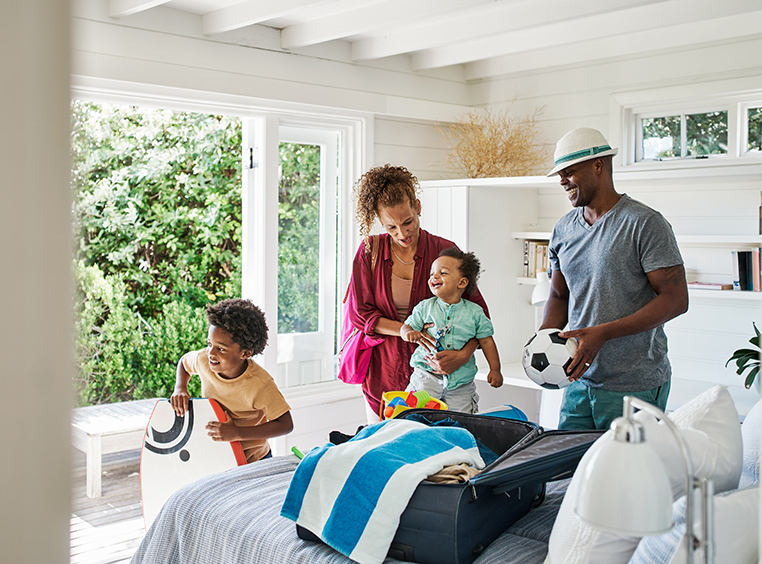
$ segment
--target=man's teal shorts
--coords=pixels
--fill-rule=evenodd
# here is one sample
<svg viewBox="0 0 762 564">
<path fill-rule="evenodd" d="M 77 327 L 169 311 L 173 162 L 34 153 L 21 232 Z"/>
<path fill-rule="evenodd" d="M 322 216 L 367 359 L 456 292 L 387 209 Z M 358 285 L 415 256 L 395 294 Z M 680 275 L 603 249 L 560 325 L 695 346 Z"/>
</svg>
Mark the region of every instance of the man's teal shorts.
<svg viewBox="0 0 762 564">
<path fill-rule="evenodd" d="M 609 391 L 599 388 L 590 388 L 579 381 L 575 381 L 565 388 L 564 395 L 560 411 L 559 429 L 572 430 L 609 429 L 612 420 L 623 415 L 623 397 L 627 395 L 636 397 L 665 410 L 671 386 L 671 380 L 654 389 L 637 392 L 621 392 Z"/>
</svg>

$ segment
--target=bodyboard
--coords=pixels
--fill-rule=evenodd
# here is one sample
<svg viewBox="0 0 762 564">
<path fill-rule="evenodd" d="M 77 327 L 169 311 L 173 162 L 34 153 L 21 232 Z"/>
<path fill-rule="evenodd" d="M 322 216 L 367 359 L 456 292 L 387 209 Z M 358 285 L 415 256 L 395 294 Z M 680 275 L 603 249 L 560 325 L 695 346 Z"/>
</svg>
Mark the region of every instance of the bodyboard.
<svg viewBox="0 0 762 564">
<path fill-rule="evenodd" d="M 147 530 L 166 501 L 176 490 L 204 476 L 246 464 L 246 459 L 240 441 L 226 442 L 213 440 L 209 435 L 205 425 L 211 421 L 225 422 L 228 418 L 218 402 L 212 399 L 190 399 L 187 413 L 182 417 L 177 416 L 168 400 L 158 400 L 146 428 L 141 454 L 140 472 L 142 505 L 145 524 Z"/>
</svg>

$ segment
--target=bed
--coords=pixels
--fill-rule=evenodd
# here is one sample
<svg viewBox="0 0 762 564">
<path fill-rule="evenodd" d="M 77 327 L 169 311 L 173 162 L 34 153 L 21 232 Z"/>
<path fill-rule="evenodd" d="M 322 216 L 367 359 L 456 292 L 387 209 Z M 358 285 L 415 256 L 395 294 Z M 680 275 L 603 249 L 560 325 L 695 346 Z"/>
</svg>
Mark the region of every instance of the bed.
<svg viewBox="0 0 762 564">
<path fill-rule="evenodd" d="M 276 457 L 207 477 L 181 489 L 168 500 L 132 559 L 133 564 L 183 563 L 204 564 L 349 564 L 353 561 L 324 544 L 302 540 L 297 536 L 294 522 L 280 516 L 280 509 L 298 460 L 294 455 Z M 525 564 L 541 564 L 546 557 L 549 537 L 568 480 L 548 484 L 545 502 L 517 522 L 495 541 L 475 560 L 474 564 L 520 563 Z M 401 561 L 387 557 L 384 564 L 394 564 Z"/>
<path fill-rule="evenodd" d="M 207 477 L 179 490 L 168 500 L 133 557 L 132 564 L 349 564 L 353 561 L 324 544 L 299 539 L 294 522 L 279 515 L 292 476 L 299 462 L 294 455 L 276 457 Z M 725 388 L 716 386 L 671 414 L 671 418 L 689 442 L 697 474 L 715 479 L 716 562 L 757 563 L 757 544 L 759 509 L 758 483 L 760 443 L 760 404 L 747 417 L 742 430 L 732 399 Z M 667 534 L 643 539 L 621 537 L 587 527 L 573 512 L 576 492 L 588 455 L 584 455 L 573 478 L 548 483 L 545 501 L 512 525 L 476 558 L 472 564 L 591 564 L 668 564 L 679 561 L 681 505 L 685 498 L 678 490 L 674 491 L 675 530 Z M 654 421 L 650 431 L 664 463 L 674 466 L 673 484 L 682 484 L 681 463 L 675 464 L 669 440 L 658 442 L 659 424 Z M 387 557 L 383 564 L 396 564 L 399 560 Z"/>
</svg>

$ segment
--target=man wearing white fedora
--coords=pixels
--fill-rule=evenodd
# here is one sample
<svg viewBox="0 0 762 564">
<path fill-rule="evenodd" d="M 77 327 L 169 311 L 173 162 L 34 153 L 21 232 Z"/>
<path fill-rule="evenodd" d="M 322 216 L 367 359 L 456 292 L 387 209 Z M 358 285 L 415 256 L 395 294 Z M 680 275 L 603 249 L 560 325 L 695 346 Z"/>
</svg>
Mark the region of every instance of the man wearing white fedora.
<svg viewBox="0 0 762 564">
<path fill-rule="evenodd" d="M 622 396 L 633 395 L 665 409 L 671 382 L 671 368 L 667 355 L 667 340 L 663 328 L 665 322 L 688 310 L 688 294 L 682 258 L 671 226 L 659 212 L 615 190 L 612 171 L 612 158 L 617 152 L 596 129 L 580 128 L 571 131 L 558 141 L 554 155 L 555 165 L 547 176 L 557 175 L 574 209 L 561 218 L 554 227 L 549 247 L 549 256 L 552 269 L 550 297 L 546 306 L 542 328 L 570 328 L 561 336 L 578 338 L 579 347 L 569 367 L 571 385 L 565 388 L 559 423 L 561 429 L 605 429 L 622 412 Z"/>
</svg>

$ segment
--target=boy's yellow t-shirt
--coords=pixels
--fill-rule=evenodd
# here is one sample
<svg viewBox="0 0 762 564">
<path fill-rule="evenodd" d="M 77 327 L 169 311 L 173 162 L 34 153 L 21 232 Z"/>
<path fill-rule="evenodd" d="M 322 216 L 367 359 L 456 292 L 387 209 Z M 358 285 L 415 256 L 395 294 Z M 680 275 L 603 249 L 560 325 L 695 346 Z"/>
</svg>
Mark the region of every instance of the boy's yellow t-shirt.
<svg viewBox="0 0 762 564">
<path fill-rule="evenodd" d="M 269 373 L 251 359 L 247 360 L 248 366 L 244 373 L 234 379 L 226 379 L 219 376 L 210 369 L 206 349 L 186 353 L 182 358 L 183 365 L 189 374 L 196 374 L 200 377 L 202 397 L 214 399 L 220 403 L 236 425 L 240 427 L 255 426 L 278 418 L 291 409 Z M 248 463 L 261 459 L 269 450 L 268 441 L 264 440 L 241 441 L 244 452 Z"/>
</svg>

